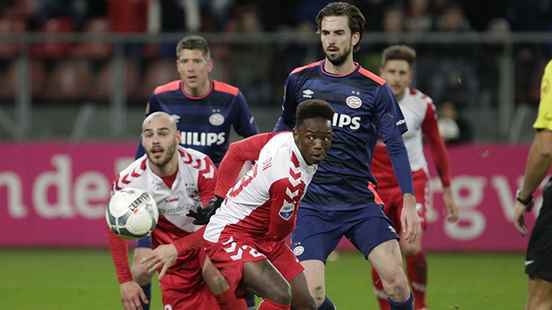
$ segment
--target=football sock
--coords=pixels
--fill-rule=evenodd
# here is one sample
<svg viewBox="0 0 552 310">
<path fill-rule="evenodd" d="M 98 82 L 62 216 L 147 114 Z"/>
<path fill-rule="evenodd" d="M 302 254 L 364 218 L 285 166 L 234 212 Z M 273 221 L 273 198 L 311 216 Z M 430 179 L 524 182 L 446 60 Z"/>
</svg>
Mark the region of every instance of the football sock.
<svg viewBox="0 0 552 310">
<path fill-rule="evenodd" d="M 427 272 L 427 264 L 426 257 L 425 253 L 421 252 L 414 255 L 406 256 L 407 270 L 408 276 L 412 290 L 414 295 L 415 309 L 424 309 L 426 306 L 426 298 Z"/>
<path fill-rule="evenodd" d="M 243 310 L 247 309 L 247 306 L 245 300 L 241 298 L 237 298 L 235 294 L 232 290 L 228 289 L 224 293 L 216 295 L 215 296 L 219 305 L 221 310 Z"/>
<path fill-rule="evenodd" d="M 414 310 L 413 305 L 413 296 L 411 293 L 407 301 L 401 302 L 396 302 L 390 299 L 388 299 L 390 304 L 390 309 L 393 310 Z"/>
<path fill-rule="evenodd" d="M 147 304 L 142 303 L 143 310 L 149 310 L 150 308 L 150 304 L 152 303 L 151 294 L 151 282 L 141 287 L 145 294 L 149 303 Z"/>
<path fill-rule="evenodd" d="M 245 296 L 245 299 L 248 309 L 256 310 L 255 306 L 256 306 L 255 296 L 253 293 L 249 292 L 247 292 Z"/>
<path fill-rule="evenodd" d="M 318 308 L 318 310 L 336 310 L 336 308 L 332 301 L 326 296 L 326 297 L 324 301 Z"/>
<path fill-rule="evenodd" d="M 385 294 L 382 282 L 377 272 L 373 267 L 372 269 L 372 277 L 374 292 L 381 310 L 390 310 L 390 306 L 389 304 L 387 295 Z"/>
<path fill-rule="evenodd" d="M 258 310 L 289 310 L 291 309 L 291 305 L 287 304 L 287 305 L 278 304 L 266 299 L 264 299 L 260 304 Z"/>
</svg>

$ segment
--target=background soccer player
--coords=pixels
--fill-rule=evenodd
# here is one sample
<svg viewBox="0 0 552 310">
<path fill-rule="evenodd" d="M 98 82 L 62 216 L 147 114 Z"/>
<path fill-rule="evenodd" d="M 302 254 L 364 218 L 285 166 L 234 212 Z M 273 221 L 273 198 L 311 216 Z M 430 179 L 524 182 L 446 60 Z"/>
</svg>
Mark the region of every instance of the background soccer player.
<svg viewBox="0 0 552 310">
<path fill-rule="evenodd" d="M 524 218 L 525 213 L 530 210 L 533 202 L 532 195 L 548 172 L 552 162 L 552 61 L 548 62 L 541 84 L 541 95 L 538 116 L 533 126 L 537 131 L 529 151 L 524 177 L 523 186 L 517 191 L 514 212 L 514 225 L 523 235 L 527 234 Z M 528 284 L 528 297 L 527 310 L 535 310 L 552 309 L 552 185 L 552 179 L 550 179 L 544 188 L 543 199 L 543 204 L 532 232 L 528 246 L 525 264 L 525 270 L 529 277 Z"/>
<path fill-rule="evenodd" d="M 422 226 L 425 227 L 425 216 L 427 204 L 431 203 L 428 180 L 428 169 L 423 150 L 423 143 L 422 138 L 430 144 L 432 154 L 443 188 L 443 200 L 448 213 L 448 221 L 454 221 L 458 220 L 458 209 L 453 200 L 450 182 L 448 157 L 444 143 L 439 134 L 435 108 L 431 98 L 415 88 L 411 88 L 413 70 L 416 54 L 412 48 L 402 45 L 395 45 L 385 49 L 382 54 L 382 65 L 380 73 L 392 90 L 406 121 L 408 131 L 403 134 L 404 142 L 408 153 L 417 205 L 418 214 L 422 221 Z M 380 142 L 376 145 L 372 162 L 372 171 L 378 182 L 377 190 L 385 205 L 385 212 L 392 221 L 397 230 L 401 231 L 400 215 L 402 211 L 403 204 L 401 191 L 391 168 L 391 162 L 384 143 Z M 422 250 L 422 230 L 413 242 L 405 242 L 403 237 L 400 242 L 401 252 L 405 255 L 408 275 L 415 302 L 415 309 L 421 310 L 426 308 L 427 264 L 425 254 Z M 385 295 L 382 290 L 382 284 L 377 274 L 373 269 L 372 273 L 375 289 L 381 309 L 389 309 L 389 304 Z"/>
<path fill-rule="evenodd" d="M 286 81 L 282 115 L 276 125 L 276 130 L 293 128 L 295 111 L 299 102 L 312 98 L 328 101 L 335 111 L 332 122 L 334 135 L 334 142 L 326 161 L 322 162 L 304 198 L 298 215 L 297 228 L 292 236 L 294 252 L 304 267 L 309 289 L 320 309 L 334 309 L 332 302 L 326 298 L 324 272 L 327 257 L 336 247 L 342 236 L 346 236 L 370 261 L 382 278 L 384 288 L 391 301 L 392 309 L 412 309 L 412 296 L 402 265 L 402 259 L 396 233 L 390 221 L 383 212 L 380 201 L 374 189 L 375 180 L 370 171 L 372 151 L 377 139 L 382 136 L 390 152 L 393 167 L 403 194 L 404 207 L 401 222 L 407 240 L 413 240 L 421 226 L 416 212 L 408 159 L 401 135 L 407 129 L 392 92 L 383 79 L 363 68 L 353 61 L 353 50 L 357 50 L 365 25 L 365 18 L 357 7 L 343 2 L 337 2 L 326 5 L 315 18 L 325 56 L 324 60 L 293 70 Z"/>
<path fill-rule="evenodd" d="M 257 133 L 257 129 L 245 99 L 243 95 L 238 88 L 216 80 L 210 80 L 209 74 L 213 68 L 213 63 L 207 41 L 201 36 L 186 36 L 178 44 L 176 50 L 177 59 L 176 66 L 180 79 L 157 87 L 149 98 L 146 110 L 146 115 L 158 111 L 164 111 L 176 117 L 178 121 L 177 125 L 181 135 L 181 144 L 186 147 L 197 150 L 209 156 L 217 166 L 228 147 L 231 127 L 242 137 L 247 137 Z M 133 274 L 143 287 L 146 294 L 150 299 L 150 283 L 151 276 L 139 262 L 151 252 L 151 241 L 148 237 L 138 241 L 134 254 Z M 143 155 L 143 148 L 140 144 L 136 157 Z M 250 303 L 254 304 L 254 299 L 250 299 Z M 145 305 L 146 309 L 150 306 Z"/>
<path fill-rule="evenodd" d="M 213 196 L 216 178 L 215 167 L 209 157 L 199 152 L 178 146 L 180 139 L 175 120 L 165 112 L 157 112 L 148 116 L 144 121 L 142 128 L 142 141 L 147 155 L 140 157 L 121 172 L 114 185 L 114 191 L 127 187 L 141 189 L 150 193 L 156 200 L 160 215 L 158 223 L 152 234 L 155 247 L 164 244 L 169 244 L 199 229 L 186 214 L 190 211 L 205 206 Z M 201 279 L 205 255 L 200 255 L 201 250 L 189 251 L 179 251 L 175 246 L 169 254 L 179 263 L 173 267 L 162 269 L 160 274 L 163 302 L 165 309 L 219 309 L 217 299 Z M 125 310 L 134 309 L 142 309 L 142 303 L 148 304 L 148 299 L 136 281 L 132 279 L 128 261 L 128 247 L 125 241 L 110 233 L 110 245 L 120 287 L 122 302 Z"/>
</svg>

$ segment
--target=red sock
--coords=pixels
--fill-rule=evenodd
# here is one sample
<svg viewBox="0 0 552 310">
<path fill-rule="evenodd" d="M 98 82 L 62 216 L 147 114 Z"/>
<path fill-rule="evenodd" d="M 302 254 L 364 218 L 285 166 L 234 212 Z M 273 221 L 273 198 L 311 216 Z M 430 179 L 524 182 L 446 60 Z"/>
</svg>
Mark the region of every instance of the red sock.
<svg viewBox="0 0 552 310">
<path fill-rule="evenodd" d="M 425 309 L 426 305 L 426 296 L 427 274 L 427 263 L 425 253 L 421 252 L 415 255 L 407 256 L 406 257 L 408 278 L 413 292 L 416 310 Z"/>
<path fill-rule="evenodd" d="M 372 268 L 372 277 L 374 292 L 378 301 L 381 310 L 390 310 L 390 305 L 387 299 L 388 298 L 384 291 L 383 285 L 381 280 L 378 274 L 374 268 Z"/>
<path fill-rule="evenodd" d="M 230 289 L 228 289 L 223 293 L 215 296 L 219 305 L 221 310 L 243 310 L 247 309 L 247 306 L 244 298 L 237 298 L 234 292 Z"/>
<path fill-rule="evenodd" d="M 291 309 L 291 305 L 287 304 L 287 305 L 278 304 L 266 299 L 263 299 L 258 308 L 258 310 L 289 310 Z"/>
</svg>

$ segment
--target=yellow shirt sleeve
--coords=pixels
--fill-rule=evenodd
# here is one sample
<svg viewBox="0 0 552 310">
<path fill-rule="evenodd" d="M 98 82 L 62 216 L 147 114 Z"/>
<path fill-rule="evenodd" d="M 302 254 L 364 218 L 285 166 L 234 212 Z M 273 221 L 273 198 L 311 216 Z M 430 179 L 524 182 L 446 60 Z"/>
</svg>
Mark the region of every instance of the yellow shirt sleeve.
<svg viewBox="0 0 552 310">
<path fill-rule="evenodd" d="M 541 95 L 538 114 L 537 118 L 533 126 L 536 129 L 543 129 L 552 130 L 552 59 L 547 65 L 542 79 L 541 86 Z"/>
</svg>

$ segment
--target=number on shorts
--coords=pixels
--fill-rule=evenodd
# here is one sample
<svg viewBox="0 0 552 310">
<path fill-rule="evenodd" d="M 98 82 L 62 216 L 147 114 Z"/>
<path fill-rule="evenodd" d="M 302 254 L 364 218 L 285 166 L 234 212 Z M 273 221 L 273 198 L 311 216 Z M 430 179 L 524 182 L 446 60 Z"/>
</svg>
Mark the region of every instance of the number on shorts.
<svg viewBox="0 0 552 310">
<path fill-rule="evenodd" d="M 236 254 L 231 255 L 230 258 L 235 261 L 241 259 L 243 255 L 243 251 L 249 251 L 249 254 L 254 257 L 259 257 L 264 256 L 263 254 L 259 252 L 254 248 L 248 245 L 244 245 L 240 248 L 237 244 L 238 243 L 233 240 L 233 236 L 225 242 L 223 242 L 223 245 L 228 247 L 224 247 L 225 251 L 230 254 L 234 253 Z"/>
<path fill-rule="evenodd" d="M 171 305 L 169 304 L 166 305 L 165 304 L 163 310 L 172 310 L 173 309 Z"/>
</svg>

